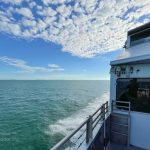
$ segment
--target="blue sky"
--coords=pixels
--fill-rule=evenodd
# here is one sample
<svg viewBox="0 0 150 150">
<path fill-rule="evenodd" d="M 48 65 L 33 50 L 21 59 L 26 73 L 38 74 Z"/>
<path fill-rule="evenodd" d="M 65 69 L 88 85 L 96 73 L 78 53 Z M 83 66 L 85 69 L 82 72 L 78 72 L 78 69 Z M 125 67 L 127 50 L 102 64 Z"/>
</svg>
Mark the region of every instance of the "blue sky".
<svg viewBox="0 0 150 150">
<path fill-rule="evenodd" d="M 46 71 L 41 71 L 29 72 L 16 66 L 15 67 L 8 64 L 4 62 L 0 62 L 0 79 L 71 79 L 89 79 L 93 80 L 98 79 L 109 79 L 109 68 L 110 70 L 109 62 L 119 54 L 120 54 L 121 50 L 116 51 L 112 52 L 92 58 L 82 58 L 74 56 L 67 52 L 62 52 L 61 50 L 61 46 L 59 46 L 50 42 L 46 42 L 40 39 L 34 40 L 28 40 L 13 38 L 5 34 L 0 34 L 0 41 L 2 41 L 0 47 L 0 56 L 7 56 L 7 58 L 16 59 L 22 60 L 27 62 L 28 65 L 33 67 L 37 66 L 40 67 L 44 67 L 44 68 L 48 66 L 48 64 L 56 64 L 65 70 L 57 71 L 57 70 L 52 72 Z"/>
<path fill-rule="evenodd" d="M 86 79 L 90 80 L 103 79 L 109 79 L 109 71 L 110 67 L 109 64 L 111 60 L 115 58 L 121 53 L 126 37 L 126 31 L 150 21 L 150 1 L 134 0 L 110 0 L 98 0 L 36 0 L 38 1 L 30 0 L 1 0 L 0 3 L 0 79 L 52 79 L 79 80 Z"/>
</svg>

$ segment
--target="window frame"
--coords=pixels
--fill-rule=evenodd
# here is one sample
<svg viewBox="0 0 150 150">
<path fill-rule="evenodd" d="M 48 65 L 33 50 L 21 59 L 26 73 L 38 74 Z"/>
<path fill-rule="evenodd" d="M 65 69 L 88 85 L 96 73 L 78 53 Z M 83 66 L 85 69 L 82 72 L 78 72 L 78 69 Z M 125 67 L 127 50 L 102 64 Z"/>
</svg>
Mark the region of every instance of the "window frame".
<svg viewBox="0 0 150 150">
<path fill-rule="evenodd" d="M 118 98 L 118 87 L 117 89 L 118 80 L 123 79 L 129 79 L 127 80 L 132 79 L 149 79 L 150 81 L 150 77 L 148 78 L 149 77 L 145 78 L 140 77 L 142 78 L 138 77 L 139 78 L 134 77 L 132 78 L 117 78 L 116 81 L 116 102 L 119 101 Z M 150 112 L 145 112 L 141 111 L 131 110 L 131 112 L 142 113 L 146 114 L 150 114 Z M 129 102 L 130 102 L 130 101 L 129 100 Z M 126 111 L 126 110 L 125 109 L 125 111 Z"/>
<path fill-rule="evenodd" d="M 131 35 L 130 36 L 130 46 L 134 46 L 139 44 L 149 42 L 150 40 L 150 35 L 144 38 L 140 38 L 137 40 L 135 40 L 131 39 L 135 37 L 133 36 L 141 36 L 139 35 L 143 33 L 144 34 L 147 30 L 148 34 L 150 32 L 150 28 L 144 30 Z M 132 40 L 133 40 L 133 41 L 132 42 Z"/>
</svg>

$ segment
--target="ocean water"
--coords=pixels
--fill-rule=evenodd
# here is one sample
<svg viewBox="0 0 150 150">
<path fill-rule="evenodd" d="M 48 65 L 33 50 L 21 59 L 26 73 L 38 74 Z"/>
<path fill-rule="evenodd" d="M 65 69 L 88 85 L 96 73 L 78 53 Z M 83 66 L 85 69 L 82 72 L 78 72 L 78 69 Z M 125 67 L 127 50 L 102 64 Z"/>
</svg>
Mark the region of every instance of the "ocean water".
<svg viewBox="0 0 150 150">
<path fill-rule="evenodd" d="M 86 119 L 86 117 L 96 110 L 104 101 L 108 100 L 109 96 L 109 81 L 18 81 L 12 80 L 14 81 L 0 81 L 0 150 L 48 150 L 62 138 L 76 128 L 80 123 Z"/>
</svg>

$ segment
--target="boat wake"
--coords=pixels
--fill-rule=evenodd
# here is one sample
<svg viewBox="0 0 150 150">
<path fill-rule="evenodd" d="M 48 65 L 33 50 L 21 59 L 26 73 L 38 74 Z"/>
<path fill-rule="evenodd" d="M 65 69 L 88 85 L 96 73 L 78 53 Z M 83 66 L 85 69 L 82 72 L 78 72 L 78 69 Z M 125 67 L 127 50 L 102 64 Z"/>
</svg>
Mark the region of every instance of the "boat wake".
<svg viewBox="0 0 150 150">
<path fill-rule="evenodd" d="M 78 112 L 71 116 L 64 119 L 62 119 L 58 120 L 55 124 L 49 125 L 49 128 L 51 132 L 50 134 L 54 134 L 59 133 L 63 134 L 65 136 L 69 134 L 81 124 L 88 116 L 96 111 L 96 109 L 97 109 L 105 102 L 109 100 L 109 92 L 105 92 L 102 96 L 96 98 L 90 102 L 88 104 L 85 108 L 78 111 Z"/>
</svg>

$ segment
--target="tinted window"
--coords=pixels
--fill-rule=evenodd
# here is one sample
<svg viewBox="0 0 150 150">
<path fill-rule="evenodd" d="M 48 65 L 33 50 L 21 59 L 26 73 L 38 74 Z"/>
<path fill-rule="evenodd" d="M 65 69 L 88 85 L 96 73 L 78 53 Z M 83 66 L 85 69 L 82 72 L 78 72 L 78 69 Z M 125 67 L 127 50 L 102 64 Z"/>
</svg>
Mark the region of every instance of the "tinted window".
<svg viewBox="0 0 150 150">
<path fill-rule="evenodd" d="M 148 29 L 146 30 L 131 36 L 130 39 L 130 45 L 132 46 L 137 44 L 142 43 L 149 41 L 150 41 L 150 29 Z"/>
<path fill-rule="evenodd" d="M 135 79 L 118 79 L 117 82 L 117 100 L 122 101 L 130 101 L 131 103 L 131 110 L 134 111 L 138 111 L 143 112 L 150 113 L 150 79 L 139 79 L 133 78 Z"/>
</svg>

